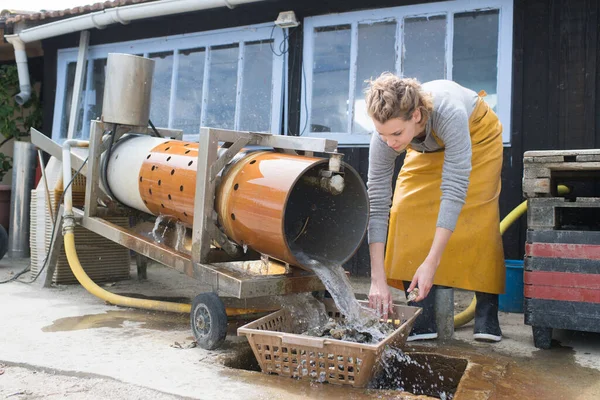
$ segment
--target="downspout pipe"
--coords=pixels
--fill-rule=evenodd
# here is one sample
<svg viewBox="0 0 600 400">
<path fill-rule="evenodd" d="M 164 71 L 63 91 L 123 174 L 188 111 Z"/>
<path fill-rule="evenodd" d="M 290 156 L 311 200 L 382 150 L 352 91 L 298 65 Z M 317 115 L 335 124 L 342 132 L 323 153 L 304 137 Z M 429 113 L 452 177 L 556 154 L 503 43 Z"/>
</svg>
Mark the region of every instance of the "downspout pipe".
<svg viewBox="0 0 600 400">
<path fill-rule="evenodd" d="M 36 41 L 67 34 L 95 28 L 102 29 L 109 25 L 117 23 L 125 24 L 137 20 L 197 11 L 222 7 L 227 7 L 231 9 L 242 4 L 259 2 L 265 0 L 163 0 L 159 1 L 137 4 L 107 9 L 54 22 L 30 28 L 13 35 L 6 35 L 5 37 L 9 43 L 13 44 L 17 63 L 21 91 L 15 98 L 16 102 L 22 106 L 31 96 L 31 87 L 25 50 L 25 44 Z"/>
<path fill-rule="evenodd" d="M 14 49 L 15 58 L 17 66 L 20 90 L 20 91 L 15 97 L 16 104 L 23 105 L 31 98 L 31 86 L 28 68 L 28 62 L 25 45 L 18 35 L 12 35 L 10 36 L 5 36 L 8 42 L 13 45 Z"/>
</svg>

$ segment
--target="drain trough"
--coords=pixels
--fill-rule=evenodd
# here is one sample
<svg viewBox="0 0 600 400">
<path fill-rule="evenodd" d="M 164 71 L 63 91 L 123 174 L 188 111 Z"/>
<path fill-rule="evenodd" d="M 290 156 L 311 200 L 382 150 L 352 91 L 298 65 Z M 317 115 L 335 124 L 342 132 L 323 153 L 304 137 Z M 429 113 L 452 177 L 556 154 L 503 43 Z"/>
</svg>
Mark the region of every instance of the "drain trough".
<svg viewBox="0 0 600 400">
<path fill-rule="evenodd" d="M 417 395 L 425 395 L 448 400 L 452 400 L 468 364 L 466 359 L 445 356 L 433 353 L 393 352 L 388 350 L 382 359 L 384 367 L 378 375 L 370 382 L 369 387 L 375 389 L 398 390 Z"/>
</svg>

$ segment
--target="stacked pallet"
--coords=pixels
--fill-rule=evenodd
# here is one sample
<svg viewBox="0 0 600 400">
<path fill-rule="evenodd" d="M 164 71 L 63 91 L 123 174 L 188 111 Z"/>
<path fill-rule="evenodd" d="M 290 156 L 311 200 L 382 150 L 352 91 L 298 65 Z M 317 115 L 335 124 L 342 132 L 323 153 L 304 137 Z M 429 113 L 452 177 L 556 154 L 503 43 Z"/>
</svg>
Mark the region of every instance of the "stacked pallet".
<svg viewBox="0 0 600 400">
<path fill-rule="evenodd" d="M 46 168 L 46 176 L 48 181 L 50 204 L 48 208 L 47 196 L 44 184 L 41 180 L 38 187 L 32 190 L 31 203 L 30 236 L 31 258 L 31 268 L 32 276 L 36 276 L 41 270 L 44 265 L 50 246 L 54 222 L 49 212 L 52 208 L 52 216 L 56 217 L 63 191 L 62 172 L 62 163 L 54 158 L 51 158 Z M 97 283 L 127 279 L 130 277 L 130 259 L 129 250 L 78 225 L 75 229 L 76 249 L 81 263 L 89 277 Z M 45 267 L 52 272 L 52 284 L 70 284 L 78 283 L 68 264 L 62 243 L 59 239 L 60 250 L 55 265 Z M 82 208 L 84 203 L 86 181 L 84 176 L 78 175 L 72 184 L 73 194 L 73 206 Z M 125 227 L 129 226 L 128 217 L 107 217 L 109 222 Z M 59 229 L 58 233 L 63 234 Z"/>
<path fill-rule="evenodd" d="M 524 311 L 526 324 L 532 326 L 534 343 L 537 348 L 550 349 L 553 329 L 563 329 L 593 332 L 600 332 L 600 190 L 600 150 L 572 150 L 568 151 L 534 151 L 524 153 L 523 191 L 528 199 L 528 226 L 524 278 Z M 563 197 L 558 195 L 557 186 L 566 183 L 571 187 L 571 192 Z"/>
</svg>

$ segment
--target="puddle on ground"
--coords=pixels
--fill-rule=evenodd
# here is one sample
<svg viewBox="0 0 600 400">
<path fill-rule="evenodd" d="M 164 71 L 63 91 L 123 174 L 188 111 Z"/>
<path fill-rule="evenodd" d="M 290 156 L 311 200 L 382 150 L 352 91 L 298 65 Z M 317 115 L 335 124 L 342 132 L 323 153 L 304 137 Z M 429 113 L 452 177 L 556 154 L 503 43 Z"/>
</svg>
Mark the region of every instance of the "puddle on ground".
<svg viewBox="0 0 600 400">
<path fill-rule="evenodd" d="M 390 356 L 386 358 L 384 370 L 372 379 L 367 387 L 359 390 L 365 391 L 374 395 L 384 395 L 392 393 L 403 393 L 447 400 L 452 400 L 468 364 L 467 359 L 438 354 L 419 352 L 410 352 L 404 353 L 392 350 Z M 231 349 L 231 353 L 218 361 L 222 364 L 233 369 L 261 372 L 261 368 L 249 345 L 246 343 Z M 320 383 L 315 380 L 310 380 L 310 386 L 320 385 L 324 390 L 329 387 L 335 387 L 350 391 L 350 393 L 356 394 L 355 389 L 348 386 L 332 385 L 325 383 Z M 284 377 L 273 374 L 262 374 L 273 377 L 273 384 L 283 383 L 293 381 L 302 381 L 301 379 Z"/>
<path fill-rule="evenodd" d="M 128 326 L 135 325 L 140 328 L 162 331 L 179 330 L 188 330 L 190 322 L 188 314 L 179 314 L 155 312 L 148 312 L 140 310 L 112 310 L 104 313 L 62 318 L 54 321 L 52 324 L 42 328 L 42 332 L 60 332 L 102 328 L 123 328 Z"/>
</svg>

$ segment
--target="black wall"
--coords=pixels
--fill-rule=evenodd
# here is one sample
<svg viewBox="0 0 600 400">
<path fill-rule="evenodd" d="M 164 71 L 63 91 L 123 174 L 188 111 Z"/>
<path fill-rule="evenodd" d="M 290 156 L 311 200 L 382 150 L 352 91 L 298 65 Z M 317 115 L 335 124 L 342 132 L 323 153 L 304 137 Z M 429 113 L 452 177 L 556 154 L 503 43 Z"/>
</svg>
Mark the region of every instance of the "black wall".
<svg viewBox="0 0 600 400">
<path fill-rule="evenodd" d="M 600 54 L 598 50 L 600 31 L 600 0 L 514 0 L 512 120 L 511 146 L 505 148 L 500 205 L 502 218 L 523 200 L 521 187 L 523 151 L 537 149 L 600 148 L 600 67 Z M 378 7 L 389 7 L 434 1 L 395 1 L 381 0 L 368 3 L 356 0 L 338 1 L 305 0 L 301 2 L 287 0 L 265 2 L 242 6 L 232 10 L 220 9 L 141 21 L 124 26 L 115 24 L 102 31 L 91 30 L 90 45 L 209 30 L 274 21 L 280 11 L 294 10 L 299 20 L 308 16 Z M 77 46 L 78 34 L 72 34 L 44 41 L 44 132 L 51 132 L 56 74 L 56 49 Z M 302 25 L 290 35 L 289 92 L 289 120 L 288 133 L 293 135 L 300 131 L 300 110 L 302 46 Z M 518 224 L 510 228 L 504 237 L 506 259 L 522 259 L 525 236 L 525 218 Z M 358 170 L 365 181 L 368 167 L 368 148 L 344 148 L 345 160 Z M 345 266 L 352 274 L 369 275 L 368 247 L 363 243 L 356 256 Z M 397 172 L 402 164 L 399 159 Z"/>
</svg>

